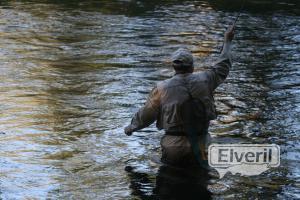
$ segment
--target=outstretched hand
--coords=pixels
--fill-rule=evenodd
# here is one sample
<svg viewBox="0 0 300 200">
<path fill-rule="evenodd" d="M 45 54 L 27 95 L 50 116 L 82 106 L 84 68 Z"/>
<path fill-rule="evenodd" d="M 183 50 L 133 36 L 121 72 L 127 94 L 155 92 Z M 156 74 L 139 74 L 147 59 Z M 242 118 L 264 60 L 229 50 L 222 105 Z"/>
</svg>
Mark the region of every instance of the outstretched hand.
<svg viewBox="0 0 300 200">
<path fill-rule="evenodd" d="M 225 33 L 224 38 L 225 42 L 231 42 L 233 40 L 235 33 L 235 25 L 231 25 L 227 30 Z"/>
<path fill-rule="evenodd" d="M 128 126 L 124 128 L 124 132 L 127 136 L 131 136 L 133 132 L 132 127 L 132 125 L 128 125 Z"/>
</svg>

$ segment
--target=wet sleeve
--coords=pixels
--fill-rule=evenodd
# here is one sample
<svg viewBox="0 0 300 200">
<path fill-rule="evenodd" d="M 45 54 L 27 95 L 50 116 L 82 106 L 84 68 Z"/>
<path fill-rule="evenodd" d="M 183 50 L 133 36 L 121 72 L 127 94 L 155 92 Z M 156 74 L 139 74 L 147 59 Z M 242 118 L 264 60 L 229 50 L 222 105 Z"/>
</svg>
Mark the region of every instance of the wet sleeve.
<svg viewBox="0 0 300 200">
<path fill-rule="evenodd" d="M 226 45 L 228 46 L 225 45 L 220 57 L 219 58 L 218 60 L 212 68 L 206 72 L 208 76 L 209 82 L 211 89 L 211 90 L 215 90 L 221 83 L 223 83 L 227 76 L 228 76 L 232 63 L 231 59 L 230 44 Z"/>
<path fill-rule="evenodd" d="M 132 119 L 131 123 L 132 131 L 136 131 L 144 128 L 150 125 L 154 122 L 156 121 L 159 112 L 160 102 L 160 95 L 159 91 L 156 86 L 151 92 L 144 106 L 138 110 L 138 111 L 134 116 Z"/>
</svg>

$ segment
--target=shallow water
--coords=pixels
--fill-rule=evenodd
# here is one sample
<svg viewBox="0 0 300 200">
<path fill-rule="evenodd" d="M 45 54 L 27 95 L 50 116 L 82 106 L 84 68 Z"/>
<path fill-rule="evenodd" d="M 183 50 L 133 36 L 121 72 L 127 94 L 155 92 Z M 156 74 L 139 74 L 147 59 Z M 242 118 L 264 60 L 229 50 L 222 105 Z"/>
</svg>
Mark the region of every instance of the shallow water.
<svg viewBox="0 0 300 200">
<path fill-rule="evenodd" d="M 171 77 L 173 72 L 166 61 L 172 52 L 182 46 L 190 48 L 196 58 L 196 67 L 200 70 L 209 66 L 216 60 L 222 44 L 223 33 L 227 24 L 233 21 L 241 4 L 237 1 L 226 4 L 221 1 L 177 1 L 172 1 L 34 1 L 6 1 L 0 3 L 0 132 L 0 184 L 0 199 L 151 199 L 155 199 L 153 192 L 158 169 L 158 165 L 149 161 L 152 155 L 160 155 L 159 142 L 163 132 L 157 132 L 154 126 L 128 137 L 123 134 L 123 127 L 129 123 L 133 113 L 143 104 L 148 93 L 156 82 Z M 299 141 L 300 125 L 300 31 L 300 12 L 299 1 L 247 1 L 245 8 L 239 20 L 233 51 L 234 64 L 227 81 L 215 92 L 219 115 L 218 119 L 212 122 L 211 133 L 215 142 L 238 142 L 271 143 L 279 144 L 282 150 L 281 166 L 254 177 L 244 177 L 228 174 L 222 179 L 211 179 L 209 188 L 214 199 L 231 199 L 235 198 L 248 199 L 300 199 L 300 173 L 299 169 L 300 147 Z"/>
</svg>

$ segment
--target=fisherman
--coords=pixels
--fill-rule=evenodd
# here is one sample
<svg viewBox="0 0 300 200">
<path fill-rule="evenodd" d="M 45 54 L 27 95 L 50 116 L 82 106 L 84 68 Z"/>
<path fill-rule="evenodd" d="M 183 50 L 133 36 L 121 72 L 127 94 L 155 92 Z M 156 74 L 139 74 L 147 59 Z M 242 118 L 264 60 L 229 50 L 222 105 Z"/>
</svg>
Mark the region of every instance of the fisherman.
<svg viewBox="0 0 300 200">
<path fill-rule="evenodd" d="M 222 51 L 219 59 L 215 65 L 209 70 L 197 73 L 194 73 L 194 65 L 192 53 L 186 49 L 180 48 L 172 55 L 172 65 L 175 71 L 175 75 L 171 78 L 158 83 L 151 92 L 145 105 L 136 113 L 132 119 L 131 124 L 124 129 L 125 133 L 129 136 L 134 132 L 142 129 L 150 125 L 156 121 L 156 125 L 159 130 L 164 129 L 165 133 L 161 140 L 162 154 L 161 162 L 172 165 L 184 166 L 197 165 L 197 149 L 199 149 L 198 156 L 203 161 L 207 161 L 207 147 L 209 140 L 209 134 L 207 130 L 209 125 L 209 121 L 216 118 L 216 113 L 213 95 L 214 91 L 226 78 L 231 67 L 231 43 L 234 37 L 234 25 L 229 27 L 224 36 L 224 42 Z M 194 126 L 192 131 L 198 133 L 199 137 L 194 138 L 192 142 L 188 136 L 190 131 L 184 126 L 185 122 L 188 117 L 182 113 L 186 112 L 191 113 L 197 111 L 197 105 L 193 105 L 195 109 L 184 110 L 184 103 L 190 99 L 195 99 L 198 104 L 204 105 L 204 112 L 199 114 L 205 117 L 205 121 L 195 122 L 202 126 Z M 197 113 L 191 116 L 196 117 Z M 194 147 L 196 143 L 196 149 Z"/>
</svg>

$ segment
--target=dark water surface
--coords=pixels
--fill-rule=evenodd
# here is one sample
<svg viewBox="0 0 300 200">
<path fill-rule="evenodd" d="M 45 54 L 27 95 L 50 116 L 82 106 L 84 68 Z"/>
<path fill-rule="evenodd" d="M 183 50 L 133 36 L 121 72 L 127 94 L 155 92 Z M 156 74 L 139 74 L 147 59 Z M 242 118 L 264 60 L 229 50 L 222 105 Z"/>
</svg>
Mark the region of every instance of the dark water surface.
<svg viewBox="0 0 300 200">
<path fill-rule="evenodd" d="M 0 135 L 0 199 L 155 199 L 153 192 L 158 169 L 158 165 L 149 161 L 152 155 L 159 155 L 160 138 L 163 132 L 157 132 L 153 126 L 128 138 L 123 133 L 123 127 L 128 124 L 133 113 L 143 104 L 148 93 L 157 81 L 172 77 L 172 69 L 165 61 L 173 51 L 182 46 L 190 48 L 195 56 L 198 70 L 211 65 L 218 55 L 226 25 L 233 21 L 240 6 L 240 1 L 165 1 L 0 1 L 0 131 L 6 132 Z M 215 142 L 229 142 L 272 143 L 280 144 L 282 151 L 281 166 L 254 177 L 244 177 L 228 174 L 222 179 L 211 179 L 208 187 L 214 199 L 300 199 L 300 193 L 300 60 L 300 12 L 299 1 L 285 1 L 248 1 L 239 21 L 233 50 L 234 64 L 228 79 L 216 92 L 216 99 L 220 117 L 213 123 L 210 132 Z"/>
</svg>

